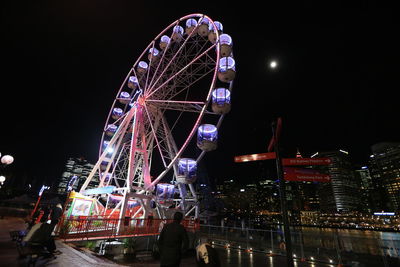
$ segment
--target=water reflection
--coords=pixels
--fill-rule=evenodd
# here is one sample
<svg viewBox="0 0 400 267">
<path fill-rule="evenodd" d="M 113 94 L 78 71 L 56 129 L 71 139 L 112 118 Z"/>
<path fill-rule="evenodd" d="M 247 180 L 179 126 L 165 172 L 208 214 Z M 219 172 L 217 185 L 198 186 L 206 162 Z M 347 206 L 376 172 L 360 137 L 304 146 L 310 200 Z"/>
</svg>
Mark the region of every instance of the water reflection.
<svg viewBox="0 0 400 267">
<path fill-rule="evenodd" d="M 321 249 L 330 250 L 336 249 L 337 246 L 341 251 L 359 253 L 364 253 L 372 255 L 388 255 L 394 257 L 400 257 L 400 233 L 356 230 L 344 229 L 316 228 L 303 228 L 297 229 L 293 232 L 294 242 L 301 243 L 299 232 L 301 231 L 304 247 L 305 249 L 316 248 L 316 253 L 319 254 Z"/>
</svg>

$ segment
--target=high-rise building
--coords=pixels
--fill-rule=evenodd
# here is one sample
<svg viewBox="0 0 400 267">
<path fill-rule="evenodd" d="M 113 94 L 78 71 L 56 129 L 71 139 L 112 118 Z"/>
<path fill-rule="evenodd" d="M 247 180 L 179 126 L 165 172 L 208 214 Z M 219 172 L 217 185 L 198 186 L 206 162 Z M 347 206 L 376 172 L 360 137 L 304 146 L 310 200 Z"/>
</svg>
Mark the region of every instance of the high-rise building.
<svg viewBox="0 0 400 267">
<path fill-rule="evenodd" d="M 361 208 L 362 208 L 362 211 L 370 213 L 374 210 L 376 210 L 375 202 L 373 201 L 372 197 L 372 193 L 374 189 L 372 183 L 372 179 L 370 173 L 370 172 L 367 166 L 361 166 L 355 170 L 355 174 L 358 181 L 360 181 L 360 186 L 361 200 L 363 204 Z"/>
<path fill-rule="evenodd" d="M 333 162 L 329 165 L 317 167 L 323 173 L 330 174 L 331 182 L 327 183 L 320 183 L 318 190 L 321 211 L 325 212 L 358 211 L 361 205 L 360 190 L 359 191 L 360 186 L 359 182 L 354 174 L 353 168 L 347 151 L 339 150 L 340 151 L 320 152 L 315 157 L 329 157 Z"/>
<path fill-rule="evenodd" d="M 374 196 L 380 205 L 379 209 L 381 210 L 400 211 L 400 143 L 379 143 L 371 146 L 372 154 L 370 157 L 370 167 L 372 179 L 372 183 L 379 196 Z"/>
<path fill-rule="evenodd" d="M 86 159 L 82 158 L 69 158 L 66 163 L 64 171 L 57 187 L 57 194 L 67 194 L 70 190 L 78 191 L 85 181 L 88 176 L 92 170 L 94 166 L 93 164 L 89 163 Z M 88 189 L 97 187 L 99 182 L 98 175 L 96 172 L 95 179 L 89 184 Z"/>
</svg>

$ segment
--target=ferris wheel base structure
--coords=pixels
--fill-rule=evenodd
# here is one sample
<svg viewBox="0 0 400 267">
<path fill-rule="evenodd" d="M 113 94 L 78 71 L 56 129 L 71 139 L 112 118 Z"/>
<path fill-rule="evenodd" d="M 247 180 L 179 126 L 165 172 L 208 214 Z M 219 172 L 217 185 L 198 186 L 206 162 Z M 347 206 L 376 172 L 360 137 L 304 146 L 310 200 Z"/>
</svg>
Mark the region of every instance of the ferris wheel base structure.
<svg viewBox="0 0 400 267">
<path fill-rule="evenodd" d="M 79 192 L 82 198 L 92 202 L 91 207 L 84 209 L 85 203 L 73 199 L 70 215 L 82 214 L 85 210 L 87 215 L 107 218 L 170 219 L 176 211 L 180 211 L 187 217 L 197 219 L 199 215 L 199 199 L 196 190 L 197 164 L 207 152 L 217 149 L 218 131 L 225 115 L 231 108 L 231 93 L 236 71 L 232 50 L 233 45 L 232 38 L 223 32 L 222 24 L 203 14 L 190 14 L 173 22 L 151 41 L 132 66 L 116 95 L 105 124 L 100 144 L 98 160 Z"/>
</svg>

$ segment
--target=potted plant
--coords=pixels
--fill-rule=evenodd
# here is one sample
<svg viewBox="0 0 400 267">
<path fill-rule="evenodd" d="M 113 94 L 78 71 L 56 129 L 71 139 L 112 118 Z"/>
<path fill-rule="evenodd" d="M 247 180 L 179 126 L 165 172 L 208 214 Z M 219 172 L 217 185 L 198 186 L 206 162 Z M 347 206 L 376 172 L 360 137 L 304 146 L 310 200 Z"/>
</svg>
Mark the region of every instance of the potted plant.
<svg viewBox="0 0 400 267">
<path fill-rule="evenodd" d="M 126 238 L 123 240 L 124 250 L 124 258 L 127 259 L 135 259 L 136 257 L 136 252 L 135 248 L 136 244 L 136 239 L 134 238 Z"/>
</svg>

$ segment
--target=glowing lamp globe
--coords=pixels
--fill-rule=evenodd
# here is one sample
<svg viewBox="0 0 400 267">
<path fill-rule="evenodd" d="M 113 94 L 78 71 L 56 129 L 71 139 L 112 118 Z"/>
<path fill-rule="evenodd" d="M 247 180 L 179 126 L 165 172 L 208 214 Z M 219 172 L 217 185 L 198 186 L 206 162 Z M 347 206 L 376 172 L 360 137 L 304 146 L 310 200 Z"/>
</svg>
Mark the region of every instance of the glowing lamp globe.
<svg viewBox="0 0 400 267">
<path fill-rule="evenodd" d="M 13 164 L 14 158 L 10 155 L 4 155 L 1 159 L 1 163 L 7 165 L 11 164 L 12 162 Z"/>
<path fill-rule="evenodd" d="M 6 180 L 5 176 L 0 176 L 0 183 L 2 183 Z"/>
</svg>

